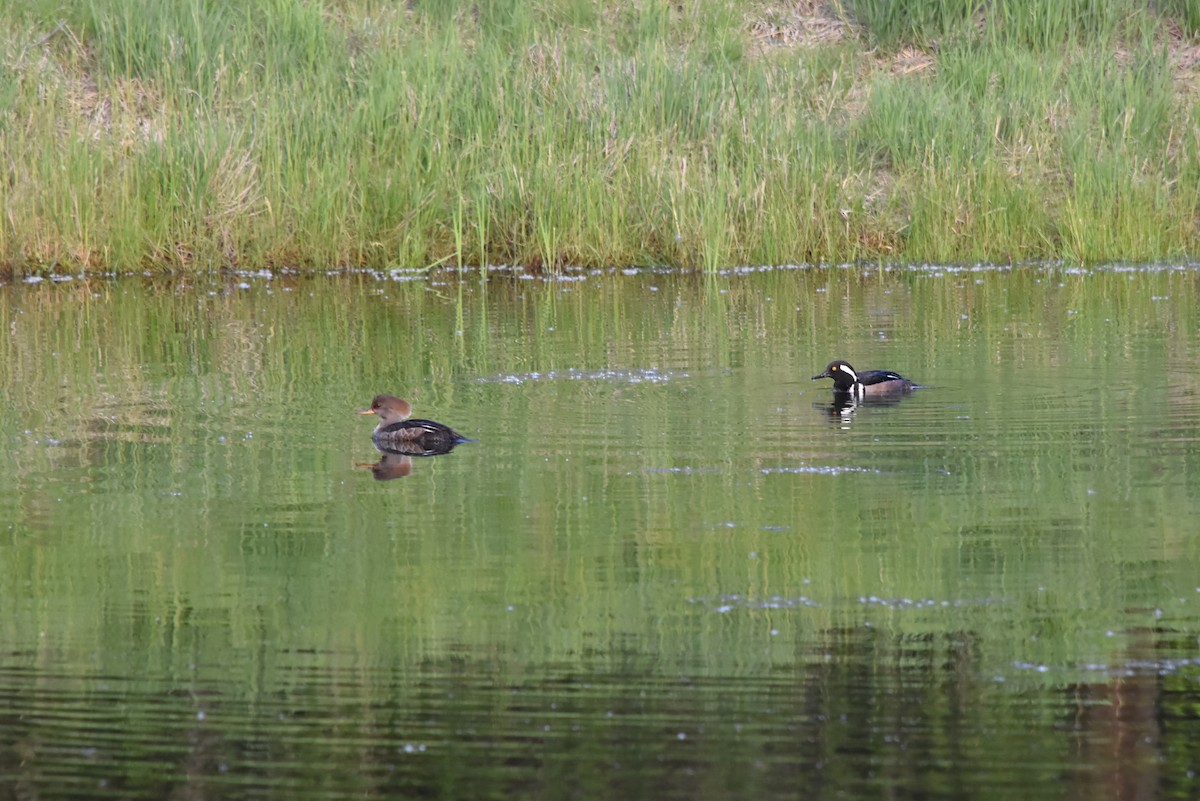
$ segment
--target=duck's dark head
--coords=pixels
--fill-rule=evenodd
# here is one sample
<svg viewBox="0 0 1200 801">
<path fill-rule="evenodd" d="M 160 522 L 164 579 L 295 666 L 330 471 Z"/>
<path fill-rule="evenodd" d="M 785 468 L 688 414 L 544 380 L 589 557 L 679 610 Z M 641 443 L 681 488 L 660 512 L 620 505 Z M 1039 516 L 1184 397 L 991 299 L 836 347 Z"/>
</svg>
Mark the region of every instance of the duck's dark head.
<svg viewBox="0 0 1200 801">
<path fill-rule="evenodd" d="M 843 360 L 834 360 L 828 364 L 823 372 L 813 377 L 812 381 L 828 377 L 834 381 L 834 389 L 838 391 L 849 391 L 858 380 L 858 375 L 849 363 Z"/>
</svg>

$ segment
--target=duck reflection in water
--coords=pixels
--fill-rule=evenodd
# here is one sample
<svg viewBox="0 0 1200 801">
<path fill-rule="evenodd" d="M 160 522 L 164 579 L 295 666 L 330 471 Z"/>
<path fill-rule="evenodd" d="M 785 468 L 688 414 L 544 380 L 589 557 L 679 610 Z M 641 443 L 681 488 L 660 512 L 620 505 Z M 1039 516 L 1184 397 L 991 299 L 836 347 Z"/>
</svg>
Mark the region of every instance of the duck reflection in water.
<svg viewBox="0 0 1200 801">
<path fill-rule="evenodd" d="M 405 477 L 413 471 L 413 457 L 427 457 L 444 455 L 450 453 L 457 443 L 453 442 L 440 442 L 428 444 L 422 444 L 418 442 L 405 442 L 397 448 L 385 448 L 377 446 L 381 457 L 377 463 L 361 463 L 357 466 L 370 468 L 375 479 L 382 481 Z"/>
<path fill-rule="evenodd" d="M 411 404 L 404 400 L 388 394 L 381 394 L 374 397 L 370 408 L 358 414 L 378 414 L 380 421 L 373 433 L 373 441 L 381 456 L 379 463 L 360 465 L 370 467 L 377 480 L 388 480 L 406 476 L 412 471 L 412 457 L 428 457 L 449 454 L 458 444 L 472 441 L 445 425 L 431 420 L 407 419 L 411 413 Z"/>
<path fill-rule="evenodd" d="M 370 468 L 376 480 L 383 481 L 406 477 L 412 472 L 413 466 L 412 457 L 407 455 L 392 453 L 385 451 L 380 451 L 381 457 L 377 463 L 358 463 L 357 467 Z"/>
<path fill-rule="evenodd" d="M 827 403 L 817 402 L 812 404 L 813 408 L 827 413 L 831 419 L 845 421 L 852 417 L 859 408 L 866 407 L 874 408 L 896 406 L 900 404 L 906 396 L 900 395 L 889 397 L 872 397 L 868 399 L 858 400 L 849 394 L 835 393 L 831 401 Z"/>
</svg>

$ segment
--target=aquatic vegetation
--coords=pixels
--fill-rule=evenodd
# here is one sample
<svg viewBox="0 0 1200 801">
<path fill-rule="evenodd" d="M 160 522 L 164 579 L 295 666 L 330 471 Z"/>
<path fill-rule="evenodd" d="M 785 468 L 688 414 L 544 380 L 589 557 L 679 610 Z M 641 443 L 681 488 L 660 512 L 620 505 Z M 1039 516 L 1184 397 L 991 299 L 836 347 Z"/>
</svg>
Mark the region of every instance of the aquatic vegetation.
<svg viewBox="0 0 1200 801">
<path fill-rule="evenodd" d="M 0 267 L 12 271 L 150 269 L 404 267 L 516 264 L 553 272 L 567 265 L 670 265 L 710 270 L 745 264 L 1060 259 L 1078 262 L 1169 259 L 1195 252 L 1200 224 L 1200 134 L 1196 126 L 1197 24 L 1190 3 L 1062 2 L 938 0 L 785 3 L 696 0 L 680 4 L 625 4 L 557 0 L 379 4 L 355 0 L 334 5 L 267 0 L 239 4 L 16 0 L 0 18 Z"/>
</svg>

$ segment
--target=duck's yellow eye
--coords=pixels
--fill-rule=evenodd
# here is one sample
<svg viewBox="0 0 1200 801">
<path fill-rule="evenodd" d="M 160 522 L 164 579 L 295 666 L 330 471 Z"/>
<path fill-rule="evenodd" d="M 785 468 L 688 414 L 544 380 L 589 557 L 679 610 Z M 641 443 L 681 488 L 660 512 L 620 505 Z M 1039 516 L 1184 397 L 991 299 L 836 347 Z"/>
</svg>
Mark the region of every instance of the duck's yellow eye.
<svg viewBox="0 0 1200 801">
<path fill-rule="evenodd" d="M 831 368 L 832 371 L 836 371 L 840 368 L 837 365 L 833 365 Z"/>
</svg>

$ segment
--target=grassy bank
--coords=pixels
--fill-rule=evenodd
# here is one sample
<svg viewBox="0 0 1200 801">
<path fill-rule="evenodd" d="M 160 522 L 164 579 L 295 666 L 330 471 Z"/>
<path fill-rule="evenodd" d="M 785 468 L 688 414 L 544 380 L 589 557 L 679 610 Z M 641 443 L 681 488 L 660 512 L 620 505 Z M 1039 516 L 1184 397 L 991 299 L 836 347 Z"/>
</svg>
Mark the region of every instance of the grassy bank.
<svg viewBox="0 0 1200 801">
<path fill-rule="evenodd" d="M 1194 254 L 1200 241 L 1200 49 L 1193 38 L 1200 21 L 1196 0 L 1069 0 L 974 0 L 622 3 L 557 0 L 450 2 L 138 0 L 14 0 L 0 16 L 0 265 L 9 270 L 183 269 L 517 263 L 533 267 L 658 263 L 709 268 L 728 264 L 866 260 L 1166 259 Z"/>
</svg>

